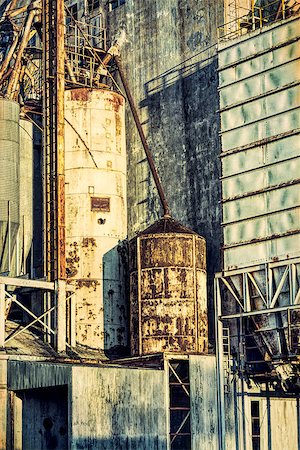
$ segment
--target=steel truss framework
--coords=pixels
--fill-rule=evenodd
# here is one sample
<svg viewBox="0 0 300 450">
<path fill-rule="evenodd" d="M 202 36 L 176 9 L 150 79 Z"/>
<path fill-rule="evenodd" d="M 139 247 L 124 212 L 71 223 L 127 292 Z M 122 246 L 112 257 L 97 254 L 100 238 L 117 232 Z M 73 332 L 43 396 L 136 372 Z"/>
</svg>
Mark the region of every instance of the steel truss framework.
<svg viewBox="0 0 300 450">
<path fill-rule="evenodd" d="M 39 332 L 43 337 L 45 342 L 50 343 L 58 352 L 64 352 L 67 346 L 72 347 L 76 345 L 75 336 L 75 312 L 74 293 L 72 287 L 68 286 L 65 282 L 60 280 L 52 282 L 5 277 L 0 277 L 0 349 L 5 348 L 10 341 L 26 331 L 27 329 L 38 326 Z M 30 318 L 25 324 L 17 328 L 10 334 L 6 337 L 5 326 L 11 308 L 14 304 Z M 13 293 L 15 288 L 22 289 L 33 290 L 37 292 L 44 292 L 40 299 L 40 305 L 36 305 L 40 313 L 34 312 L 35 308 L 24 304 L 18 300 L 17 296 Z"/>
<path fill-rule="evenodd" d="M 169 359 L 167 361 L 167 365 L 169 377 L 169 397 L 170 419 L 170 448 L 189 447 L 191 443 L 190 414 L 190 393 L 189 370 L 189 360 Z"/>
<path fill-rule="evenodd" d="M 300 258 L 295 258 L 290 260 L 271 262 L 261 265 L 215 274 L 215 317 L 216 329 L 219 408 L 220 448 L 225 450 L 225 395 L 230 391 L 230 380 L 233 374 L 233 370 L 237 370 L 242 380 L 247 378 L 245 363 L 246 354 L 244 342 L 242 342 L 244 329 L 239 330 L 235 337 L 237 344 L 235 349 L 237 353 L 236 360 L 239 367 L 233 364 L 231 352 L 231 346 L 234 339 L 230 334 L 230 330 L 242 327 L 247 319 L 255 325 L 253 334 L 257 348 L 266 350 L 262 354 L 262 360 L 271 365 L 278 371 L 278 377 L 283 373 L 277 368 L 296 365 L 299 367 L 300 341 Z"/>
</svg>

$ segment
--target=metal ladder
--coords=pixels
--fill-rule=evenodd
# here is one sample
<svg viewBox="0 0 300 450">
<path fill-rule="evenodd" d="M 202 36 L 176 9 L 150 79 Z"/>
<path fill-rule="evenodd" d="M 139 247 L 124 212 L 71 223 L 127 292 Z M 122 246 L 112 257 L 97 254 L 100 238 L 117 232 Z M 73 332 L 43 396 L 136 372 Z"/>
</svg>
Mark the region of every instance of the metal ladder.
<svg viewBox="0 0 300 450">
<path fill-rule="evenodd" d="M 229 328 L 228 328 L 223 327 L 223 335 L 222 339 L 223 345 L 223 364 L 224 378 L 223 376 L 224 382 L 224 392 L 229 394 L 230 390 L 230 375 L 231 371 L 230 366 L 230 332 Z"/>
<path fill-rule="evenodd" d="M 44 226 L 45 258 L 45 273 L 48 280 L 52 281 L 60 278 L 65 279 L 65 227 L 64 223 L 65 213 L 65 204 L 64 157 L 64 49 L 59 48 L 63 42 L 63 26 L 59 25 L 64 21 L 61 17 L 65 2 L 59 1 L 43 0 L 43 10 L 42 14 L 43 26 L 43 109 L 44 131 L 43 135 L 44 157 L 44 191 L 45 205 Z"/>
</svg>

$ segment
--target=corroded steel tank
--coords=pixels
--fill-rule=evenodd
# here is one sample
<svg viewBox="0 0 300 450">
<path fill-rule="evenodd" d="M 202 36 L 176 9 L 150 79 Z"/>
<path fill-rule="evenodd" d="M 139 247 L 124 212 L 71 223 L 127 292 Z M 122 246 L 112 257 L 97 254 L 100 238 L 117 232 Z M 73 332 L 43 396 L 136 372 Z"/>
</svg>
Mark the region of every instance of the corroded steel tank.
<svg viewBox="0 0 300 450">
<path fill-rule="evenodd" d="M 30 251 L 33 237 L 33 123 L 21 116 L 20 119 L 20 148 L 19 165 L 20 187 L 20 220 L 19 243 L 19 269 L 21 273 L 26 273 L 26 259 Z"/>
<path fill-rule="evenodd" d="M 20 108 L 18 103 L 6 99 L 0 98 L 0 158 L 1 162 L 0 167 L 0 272 L 7 272 L 12 276 L 17 275 L 16 253 L 17 235 L 19 227 L 19 120 Z"/>
<path fill-rule="evenodd" d="M 207 305 L 206 282 L 206 244 L 203 238 L 170 217 L 165 217 L 155 223 L 129 242 L 130 290 L 130 316 L 131 350 L 132 356 L 143 355 L 160 352 L 179 352 L 190 353 L 207 351 Z"/>
<path fill-rule="evenodd" d="M 109 350 L 119 346 L 125 346 L 127 341 L 126 318 L 126 303 L 124 283 L 124 268 L 120 243 L 127 236 L 126 177 L 126 156 L 124 111 L 125 101 L 121 95 L 107 89 L 97 89 L 77 88 L 65 92 L 65 170 L 66 192 L 66 252 L 67 274 L 70 283 L 74 285 L 76 294 L 76 338 L 78 343 L 94 348 Z"/>
</svg>

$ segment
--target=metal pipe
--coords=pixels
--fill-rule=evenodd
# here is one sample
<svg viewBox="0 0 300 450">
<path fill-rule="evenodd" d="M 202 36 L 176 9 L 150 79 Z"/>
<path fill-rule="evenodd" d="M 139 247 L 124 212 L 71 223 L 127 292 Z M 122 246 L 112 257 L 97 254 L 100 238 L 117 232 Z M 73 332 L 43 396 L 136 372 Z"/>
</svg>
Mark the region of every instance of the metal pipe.
<svg viewBox="0 0 300 450">
<path fill-rule="evenodd" d="M 31 28 L 33 21 L 34 17 L 36 16 L 38 11 L 37 7 L 33 7 L 29 12 L 27 19 L 26 24 L 20 45 L 17 55 L 14 67 L 13 75 L 10 80 L 8 86 L 7 90 L 7 94 L 8 98 L 12 98 L 16 90 L 18 81 L 19 81 L 21 72 L 22 64 L 22 58 L 29 39 Z"/>
<path fill-rule="evenodd" d="M 8 269 L 9 273 L 11 269 L 11 227 L 10 210 L 10 201 L 8 201 Z"/>
<path fill-rule="evenodd" d="M 0 283 L 0 348 L 4 348 L 5 344 L 5 312 L 6 308 L 5 303 L 5 285 L 2 283 Z"/>
<path fill-rule="evenodd" d="M 137 129 L 142 143 L 153 178 L 159 195 L 162 207 L 164 212 L 164 216 L 170 216 L 170 211 L 157 171 L 153 159 L 153 157 L 148 145 L 143 131 L 131 93 L 128 85 L 126 79 L 120 60 L 121 59 L 116 55 L 115 59 L 122 83 L 124 87 L 125 91 L 130 107 Z"/>
<path fill-rule="evenodd" d="M 65 57 L 66 67 L 67 69 L 72 82 L 75 83 L 77 82 L 76 78 L 71 65 L 70 61 L 68 60 L 66 52 L 65 53 Z"/>
<path fill-rule="evenodd" d="M 12 0 L 10 3 L 6 12 L 6 14 L 8 14 L 16 8 L 17 4 L 17 0 Z"/>
<path fill-rule="evenodd" d="M 14 38 L 14 40 L 2 64 L 0 71 L 0 80 L 2 80 L 3 75 L 9 65 L 14 53 L 18 43 L 19 39 L 19 34 L 16 34 Z"/>
</svg>

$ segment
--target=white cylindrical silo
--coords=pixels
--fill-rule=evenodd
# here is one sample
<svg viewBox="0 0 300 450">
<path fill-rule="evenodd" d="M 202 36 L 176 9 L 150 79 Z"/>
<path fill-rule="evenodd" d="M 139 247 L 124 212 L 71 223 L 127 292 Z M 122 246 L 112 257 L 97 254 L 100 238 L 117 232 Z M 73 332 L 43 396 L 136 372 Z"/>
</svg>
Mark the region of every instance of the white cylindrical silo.
<svg viewBox="0 0 300 450">
<path fill-rule="evenodd" d="M 19 159 L 20 193 L 20 219 L 19 242 L 19 269 L 21 274 L 26 273 L 26 260 L 31 248 L 33 233 L 33 123 L 21 116 L 20 121 L 20 142 Z"/>
<path fill-rule="evenodd" d="M 119 243 L 127 236 L 126 175 L 126 160 L 124 106 L 125 100 L 121 95 L 106 89 L 92 89 L 80 88 L 66 91 L 65 98 L 65 145 L 66 213 L 66 255 L 68 280 L 74 285 L 76 292 L 76 335 L 78 343 L 91 347 L 109 350 L 127 345 L 127 337 L 126 316 L 127 312 L 124 283 L 124 271 Z"/>
<path fill-rule="evenodd" d="M 7 273 L 11 276 L 17 275 L 16 258 L 17 237 L 19 226 L 19 120 L 20 108 L 18 103 L 6 99 L 0 98 L 0 158 L 1 162 L 0 167 L 0 273 Z"/>
</svg>

